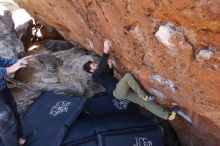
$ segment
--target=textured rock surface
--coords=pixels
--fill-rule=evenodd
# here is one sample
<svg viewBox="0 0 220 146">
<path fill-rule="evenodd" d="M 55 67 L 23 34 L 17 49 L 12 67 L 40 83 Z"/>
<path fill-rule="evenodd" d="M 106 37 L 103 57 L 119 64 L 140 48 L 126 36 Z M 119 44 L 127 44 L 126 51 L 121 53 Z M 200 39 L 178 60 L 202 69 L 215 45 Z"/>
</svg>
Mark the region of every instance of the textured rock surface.
<svg viewBox="0 0 220 146">
<path fill-rule="evenodd" d="M 19 53 L 20 55 L 24 52 L 24 48 L 23 44 L 18 38 L 14 29 L 14 23 L 12 19 L 12 15 L 11 12 L 6 9 L 6 11 L 4 11 L 4 8 L 0 10 L 4 12 L 1 14 L 0 15 L 0 56 L 3 57 L 18 57 Z M 1 8 L 1 4 L 0 6 Z"/>
<path fill-rule="evenodd" d="M 18 110 L 22 115 L 27 109 L 39 95 L 42 90 L 52 90 L 59 93 L 71 95 L 76 95 L 80 96 L 83 95 L 88 97 L 101 90 L 100 86 L 96 85 L 91 82 L 91 78 L 89 74 L 82 71 L 82 66 L 87 59 L 92 60 L 97 57 L 88 54 L 85 49 L 78 47 L 73 47 L 73 45 L 67 41 L 57 40 L 49 40 L 40 45 L 34 50 L 27 52 L 30 54 L 35 55 L 34 59 L 31 62 L 27 68 L 18 71 L 15 76 L 15 80 L 8 78 L 9 82 L 8 86 L 11 88 L 12 92 L 16 99 L 18 106 Z M 2 13 L 0 16 L 0 57 L 21 57 L 26 54 L 24 54 L 24 48 L 23 44 L 19 39 L 14 27 L 15 27 L 15 21 L 21 17 L 13 17 L 12 13 L 17 13 L 17 10 L 21 10 L 18 6 L 11 1 L 3 2 L 0 0 L 0 5 Z M 19 20 L 19 29 L 23 33 L 25 33 L 27 24 L 25 20 L 23 25 Z M 49 36 L 52 38 L 56 36 L 52 27 L 51 32 Z M 49 26 L 46 26 L 47 30 L 42 31 L 45 33 L 48 32 Z M 97 89 L 96 91 L 90 90 L 96 87 Z M 40 46 L 48 46 L 46 48 Z"/>
<path fill-rule="evenodd" d="M 219 67 L 220 63 L 220 0 L 186 0 L 182 1 L 176 0 L 81 0 L 74 1 L 74 0 L 53 1 L 45 0 L 17 0 L 18 4 L 27 10 L 42 23 L 46 23 L 54 27 L 68 40 L 82 44 L 86 48 L 101 54 L 102 50 L 102 44 L 104 37 L 112 40 L 114 50 L 111 55 L 117 62 L 117 69 L 122 72 L 132 72 L 135 76 L 148 91 L 161 97 L 159 102 L 168 108 L 171 103 L 176 103 L 184 109 L 193 120 L 192 126 L 183 120 L 176 120 L 173 124 L 177 131 L 182 144 L 185 145 L 220 145 L 220 71 Z"/>
<path fill-rule="evenodd" d="M 27 33 L 28 29 L 28 28 L 33 22 L 33 18 L 23 9 L 18 8 L 18 9 L 13 11 L 12 13 L 12 17 L 15 24 L 15 26 L 14 27 L 19 38 L 20 39 Z"/>
<path fill-rule="evenodd" d="M 13 53 L 15 54 L 17 53 L 22 54 L 20 53 L 24 51 L 24 48 L 28 48 L 29 47 L 27 43 L 31 41 L 28 41 L 31 39 L 33 35 L 32 36 L 33 21 L 32 17 L 23 9 L 19 8 L 19 6 L 12 0 L 0 0 L 0 11 L 1 15 L 4 15 L 5 11 L 6 10 L 10 11 L 8 15 L 7 13 L 8 16 L 4 16 L 9 18 L 6 20 L 2 19 L 3 23 L 9 28 L 7 30 L 10 35 L 5 36 L 5 38 L 11 39 L 13 43 L 10 44 L 12 45 L 7 48 L 6 46 L 4 49 L 1 50 L 7 49 L 8 54 L 11 54 L 9 51 L 13 46 L 15 49 L 16 45 L 17 47 Z M 0 40 L 3 42 L 4 42 L 8 41 L 5 39 Z M 22 46 L 20 50 L 18 47 L 18 46 Z M 24 44 L 19 43 L 19 42 L 23 42 Z M 1 53 L 3 56 L 4 54 L 3 52 L 3 54 Z M 2 28 L 0 29 L 5 29 L 3 28 Z M 8 56 L 11 57 L 10 55 Z M 10 17 L 9 15 L 10 13 Z"/>
<path fill-rule="evenodd" d="M 74 46 L 70 43 L 70 42 L 62 40 L 54 40 L 50 39 L 46 41 L 44 45 L 44 47 L 48 48 L 49 49 L 54 51 L 65 50 L 70 48 Z"/>
<path fill-rule="evenodd" d="M 15 80 L 16 78 L 15 84 L 17 81 L 17 88 L 20 87 L 21 90 L 15 89 L 14 92 L 19 106 L 19 110 L 22 114 L 28 108 L 31 103 L 36 99 L 38 91 L 47 90 L 51 90 L 59 94 L 91 97 L 95 93 L 103 89 L 91 82 L 91 75 L 83 71 L 82 68 L 83 64 L 87 61 L 96 59 L 97 57 L 88 54 L 85 49 L 77 48 L 70 48 L 69 50 L 61 51 L 54 52 L 54 49 L 49 50 L 46 48 L 39 46 L 36 50 L 30 51 L 29 54 L 34 54 L 34 59 L 30 63 L 27 68 L 23 69 L 16 73 Z M 88 88 L 93 88 L 97 86 L 97 91 L 92 91 Z M 19 86 L 20 83 L 25 86 Z M 31 97 L 34 93 L 35 97 Z"/>
</svg>

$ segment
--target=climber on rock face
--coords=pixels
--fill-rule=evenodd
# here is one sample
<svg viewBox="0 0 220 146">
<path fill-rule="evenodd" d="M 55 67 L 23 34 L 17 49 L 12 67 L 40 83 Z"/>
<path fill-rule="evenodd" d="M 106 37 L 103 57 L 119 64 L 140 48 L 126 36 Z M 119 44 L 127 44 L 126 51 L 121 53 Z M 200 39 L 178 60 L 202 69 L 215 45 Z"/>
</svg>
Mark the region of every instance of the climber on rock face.
<svg viewBox="0 0 220 146">
<path fill-rule="evenodd" d="M 91 61 L 86 62 L 83 67 L 84 70 L 89 73 L 92 73 L 92 80 L 102 85 L 110 95 L 112 95 L 117 98 L 122 99 L 126 99 L 139 105 L 143 107 L 157 116 L 163 119 L 167 120 L 172 120 L 174 119 L 176 115 L 176 111 L 174 109 L 170 112 L 165 111 L 164 109 L 153 101 L 154 100 L 156 99 L 156 96 L 146 94 L 141 88 L 140 86 L 134 78 L 130 73 L 127 73 L 118 83 L 118 80 L 114 77 L 113 64 L 111 60 L 109 60 L 109 52 L 111 49 L 111 43 L 109 40 L 105 40 L 104 45 L 104 52 L 100 62 L 99 65 Z"/>
<path fill-rule="evenodd" d="M 14 73 L 21 68 L 26 67 L 29 61 L 32 57 L 33 56 L 28 56 L 18 60 L 14 59 L 12 59 L 0 58 L 0 99 L 1 97 L 0 104 L 0 135 L 2 140 L 5 145 L 6 146 L 20 146 L 25 144 L 28 140 L 28 138 L 24 136 L 23 129 L 22 127 L 20 118 L 17 110 L 17 106 L 14 98 L 8 88 L 6 84 L 6 82 L 4 78 L 8 75 L 12 73 Z M 15 131 L 9 132 L 9 131 L 13 129 L 10 126 L 13 122 L 16 127 Z M 7 131 L 4 130 L 5 127 L 8 127 Z"/>
</svg>

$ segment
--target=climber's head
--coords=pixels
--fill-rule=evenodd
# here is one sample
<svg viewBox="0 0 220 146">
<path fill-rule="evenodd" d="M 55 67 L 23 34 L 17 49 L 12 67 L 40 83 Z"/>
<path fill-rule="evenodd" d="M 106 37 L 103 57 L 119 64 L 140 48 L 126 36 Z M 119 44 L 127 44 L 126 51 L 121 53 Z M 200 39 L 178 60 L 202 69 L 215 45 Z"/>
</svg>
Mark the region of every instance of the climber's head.
<svg viewBox="0 0 220 146">
<path fill-rule="evenodd" d="M 92 61 L 89 61 L 85 63 L 83 67 L 83 70 L 89 73 L 93 73 L 97 68 L 97 64 Z"/>
</svg>

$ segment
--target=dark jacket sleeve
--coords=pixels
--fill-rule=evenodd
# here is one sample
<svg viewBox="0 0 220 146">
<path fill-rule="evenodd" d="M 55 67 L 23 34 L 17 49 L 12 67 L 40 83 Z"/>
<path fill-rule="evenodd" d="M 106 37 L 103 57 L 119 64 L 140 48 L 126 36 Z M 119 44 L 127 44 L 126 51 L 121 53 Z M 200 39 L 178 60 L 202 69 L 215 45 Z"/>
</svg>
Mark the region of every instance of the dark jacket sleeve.
<svg viewBox="0 0 220 146">
<path fill-rule="evenodd" d="M 103 72 L 108 68 L 108 64 L 109 54 L 103 53 L 103 57 L 101 59 L 100 63 L 98 67 L 93 74 L 93 76 L 97 76 L 101 74 Z"/>
<path fill-rule="evenodd" d="M 6 68 L 2 67 L 0 67 L 0 80 L 4 78 L 7 74 Z"/>
<path fill-rule="evenodd" d="M 13 58 L 9 59 L 10 58 L 4 58 L 0 57 L 0 66 L 3 67 L 9 67 L 16 63 L 17 61 L 17 60 Z"/>
<path fill-rule="evenodd" d="M 114 76 L 114 67 L 112 65 L 112 68 L 109 68 L 109 66 L 106 70 L 106 72 L 112 76 Z"/>
</svg>

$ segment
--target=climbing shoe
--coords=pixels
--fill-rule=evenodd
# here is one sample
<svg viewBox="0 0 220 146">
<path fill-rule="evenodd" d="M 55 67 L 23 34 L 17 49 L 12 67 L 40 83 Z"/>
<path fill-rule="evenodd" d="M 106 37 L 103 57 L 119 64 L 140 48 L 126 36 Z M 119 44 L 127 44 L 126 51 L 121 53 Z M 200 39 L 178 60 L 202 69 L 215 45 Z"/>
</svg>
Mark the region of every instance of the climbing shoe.
<svg viewBox="0 0 220 146">
<path fill-rule="evenodd" d="M 151 94 L 148 98 L 148 100 L 152 101 L 156 100 L 156 96 L 152 95 Z"/>
<path fill-rule="evenodd" d="M 146 96 L 142 99 L 144 99 L 144 101 L 152 101 L 156 100 L 156 96 L 152 95 L 148 95 L 150 96 Z"/>
<path fill-rule="evenodd" d="M 170 113 L 169 112 L 168 120 L 170 120 L 170 121 L 175 119 L 177 112 L 178 114 L 179 108 L 178 107 L 174 107 Z"/>
<path fill-rule="evenodd" d="M 180 107 L 176 107 L 172 108 L 172 111 L 176 113 L 178 113 L 180 109 L 178 108 Z"/>
<path fill-rule="evenodd" d="M 170 112 L 168 116 L 168 120 L 170 120 L 170 121 L 175 119 L 176 115 L 176 112 L 172 111 L 173 112 Z"/>
</svg>

